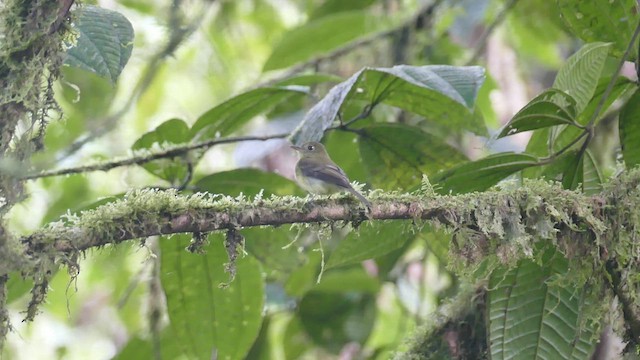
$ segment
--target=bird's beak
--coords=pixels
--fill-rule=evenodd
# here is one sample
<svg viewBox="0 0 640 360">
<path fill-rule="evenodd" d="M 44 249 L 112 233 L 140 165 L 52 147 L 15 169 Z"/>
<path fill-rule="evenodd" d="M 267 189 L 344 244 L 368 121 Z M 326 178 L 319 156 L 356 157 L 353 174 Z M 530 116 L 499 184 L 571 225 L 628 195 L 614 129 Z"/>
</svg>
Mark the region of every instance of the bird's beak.
<svg viewBox="0 0 640 360">
<path fill-rule="evenodd" d="M 299 146 L 291 145 L 293 146 L 289 146 L 293 149 L 297 151 L 299 151 L 303 150 L 303 148 Z"/>
</svg>

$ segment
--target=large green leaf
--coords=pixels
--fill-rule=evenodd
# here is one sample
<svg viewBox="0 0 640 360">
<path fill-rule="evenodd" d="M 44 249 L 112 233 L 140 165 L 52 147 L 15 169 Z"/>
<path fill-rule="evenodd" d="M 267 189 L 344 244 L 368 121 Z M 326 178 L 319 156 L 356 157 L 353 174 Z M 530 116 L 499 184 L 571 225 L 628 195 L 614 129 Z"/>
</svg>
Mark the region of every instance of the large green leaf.
<svg viewBox="0 0 640 360">
<path fill-rule="evenodd" d="M 257 115 L 268 111 L 277 105 L 294 99 L 299 97 L 308 95 L 308 87 L 293 85 L 287 85 L 285 86 L 264 87 L 251 90 L 236 96 L 209 110 L 199 117 L 193 125 L 190 132 L 192 137 L 196 140 L 201 140 L 213 138 L 217 136 L 225 136 L 239 129 Z"/>
<path fill-rule="evenodd" d="M 389 223 L 364 224 L 340 241 L 337 247 L 331 254 L 326 267 L 329 268 L 360 263 L 361 261 L 378 257 L 400 248 L 409 240 L 415 237 L 415 235 L 403 228 L 401 223 L 395 222 L 387 222 Z"/>
<path fill-rule="evenodd" d="M 360 153 L 373 186 L 377 188 L 390 189 L 409 189 L 419 184 L 423 174 L 432 175 L 443 169 L 453 166 L 466 160 L 465 156 L 438 137 L 427 133 L 415 127 L 398 124 L 374 124 L 359 130 L 360 137 Z"/>
<path fill-rule="evenodd" d="M 225 263 L 229 262 L 221 237 L 210 236 L 211 243 L 206 254 L 195 254 L 187 252 L 185 248 L 189 243 L 189 236 L 181 235 L 160 239 L 161 253 L 161 281 L 165 291 L 170 324 L 174 335 L 170 340 L 181 345 L 183 353 L 189 358 L 206 359 L 212 358 L 213 351 L 217 351 L 217 359 L 243 359 L 249 350 L 260 330 L 264 300 L 265 286 L 259 263 L 250 256 L 241 257 L 236 261 L 237 273 L 234 280 L 225 289 L 219 285 L 229 281 L 229 275 L 225 271 Z"/>
<path fill-rule="evenodd" d="M 557 0 L 561 16 L 574 34 L 586 42 L 613 42 L 613 54 L 617 57 L 621 57 L 625 50 L 631 38 L 639 19 L 639 12 L 637 0 L 593 0 L 587 1 L 565 0 Z M 634 60 L 638 54 L 632 52 L 629 60 Z"/>
<path fill-rule="evenodd" d="M 581 113 L 585 108 L 593 96 L 610 50 L 611 44 L 605 43 L 591 43 L 585 45 L 577 52 L 571 56 L 559 71 L 552 88 L 560 89 L 574 98 L 576 102 L 575 106 L 577 113 Z"/>
<path fill-rule="evenodd" d="M 188 125 L 182 120 L 178 119 L 171 119 L 161 124 L 153 130 L 142 135 L 132 146 L 132 150 L 150 150 L 153 148 L 164 148 L 168 145 L 175 144 L 184 144 L 188 142 L 190 138 Z M 170 158 L 160 159 L 150 162 L 141 165 L 144 169 L 157 176 L 174 184 L 178 184 L 185 180 L 189 170 L 188 169 L 187 161 L 183 156 L 176 158 Z"/>
<path fill-rule="evenodd" d="M 581 306 L 582 296 L 576 293 L 576 289 L 569 286 L 551 285 L 546 283 L 554 274 L 552 262 L 562 261 L 554 259 L 542 267 L 528 260 L 524 260 L 515 268 L 510 270 L 502 269 L 495 270 L 490 276 L 488 301 L 490 354 L 492 359 L 586 359 L 590 356 L 595 344 L 592 340 L 593 330 L 580 323 L 584 310 Z"/>
<path fill-rule="evenodd" d="M 554 89 L 549 89 L 532 100 L 515 115 L 497 137 L 503 137 L 526 131 L 558 125 L 570 125 L 575 123 L 577 114 L 576 111 L 576 101 L 569 95 L 560 90 Z"/>
<path fill-rule="evenodd" d="M 195 185 L 196 190 L 201 191 L 205 191 L 216 194 L 224 194 L 236 196 L 242 193 L 247 196 L 256 196 L 261 190 L 266 198 L 273 194 L 278 195 L 299 195 L 303 193 L 294 182 L 279 175 L 254 169 L 236 169 L 233 170 L 215 173 L 199 180 Z"/>
<path fill-rule="evenodd" d="M 640 92 L 636 92 L 624 106 L 621 111 L 619 119 L 619 123 L 620 141 L 622 149 L 622 154 L 627 168 L 630 169 L 640 164 Z"/>
<path fill-rule="evenodd" d="M 483 191 L 496 184 L 501 180 L 521 170 L 538 165 L 538 159 L 534 156 L 526 154 L 520 154 L 507 152 L 491 155 L 479 160 L 465 163 L 438 174 L 431 181 L 438 184 L 438 190 L 443 193 L 464 193 L 476 191 Z"/>
<path fill-rule="evenodd" d="M 390 23 L 387 17 L 380 17 L 361 11 L 348 11 L 325 16 L 309 22 L 286 33 L 273 50 L 263 67 L 263 71 L 281 69 L 326 53 L 336 49 L 358 38 L 379 30 L 385 29 Z"/>
<path fill-rule="evenodd" d="M 128 61 L 132 51 L 133 45 L 134 31 L 132 25 L 124 16 L 117 12 L 92 5 L 85 5 L 75 11 L 77 18 L 75 26 L 79 34 L 76 44 L 67 51 L 66 64 L 93 72 L 115 83 L 122 70 Z"/>
<path fill-rule="evenodd" d="M 472 131 L 481 135 L 486 135 L 487 130 L 480 118 L 474 115 L 473 109 L 477 94 L 484 80 L 484 69 L 476 66 L 461 67 L 437 65 L 421 67 L 402 65 L 389 68 L 366 68 L 356 73 L 348 79 L 332 88 L 326 96 L 311 109 L 290 137 L 291 141 L 296 144 L 320 140 L 326 130 L 332 123 L 345 103 L 351 101 L 372 105 L 383 103 L 398 107 L 425 117 L 426 119 L 457 130 L 463 129 Z"/>
</svg>

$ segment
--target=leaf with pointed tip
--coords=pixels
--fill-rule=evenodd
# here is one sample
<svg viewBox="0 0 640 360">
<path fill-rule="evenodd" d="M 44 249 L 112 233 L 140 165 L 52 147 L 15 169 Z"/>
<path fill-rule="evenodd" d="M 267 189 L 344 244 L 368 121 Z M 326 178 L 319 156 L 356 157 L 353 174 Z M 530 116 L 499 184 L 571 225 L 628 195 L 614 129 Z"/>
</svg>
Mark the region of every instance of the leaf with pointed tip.
<svg viewBox="0 0 640 360">
<path fill-rule="evenodd" d="M 319 141 L 347 102 L 365 102 L 369 105 L 384 103 L 415 113 L 449 128 L 470 130 L 480 135 L 486 135 L 487 131 L 480 117 L 474 115 L 473 109 L 477 94 L 484 80 L 484 69 L 476 66 L 461 67 L 437 65 L 427 66 L 414 66 L 401 65 L 390 68 L 366 68 L 356 73 L 348 79 L 332 88 L 327 95 L 308 112 L 301 123 L 290 136 L 291 143 L 298 144 L 313 141 Z"/>
<path fill-rule="evenodd" d="M 308 88 L 303 86 L 291 85 L 286 85 L 253 89 L 233 97 L 219 105 L 212 108 L 199 117 L 193 125 L 190 132 L 192 139 L 199 141 L 216 137 L 229 135 L 243 126 L 257 115 L 268 111 L 277 105 L 294 99 L 295 98 L 308 95 Z"/>
<path fill-rule="evenodd" d="M 506 152 L 491 155 L 482 159 L 462 164 L 438 174 L 431 180 L 438 185 L 438 191 L 445 194 L 452 193 L 464 193 L 485 190 L 507 177 L 517 172 L 527 168 L 539 165 L 537 158 L 531 155 Z"/>
<path fill-rule="evenodd" d="M 549 89 L 532 100 L 516 114 L 499 134 L 498 138 L 512 135 L 518 133 L 558 125 L 574 125 L 577 117 L 575 100 L 569 95 L 560 90 L 554 89 Z"/>
<path fill-rule="evenodd" d="M 114 84 L 130 57 L 133 46 L 134 31 L 132 25 L 123 15 L 118 12 L 91 5 L 84 5 L 75 11 L 78 21 L 74 24 L 79 34 L 76 44 L 67 51 L 66 64 L 75 67 L 90 71 L 108 79 Z"/>
</svg>

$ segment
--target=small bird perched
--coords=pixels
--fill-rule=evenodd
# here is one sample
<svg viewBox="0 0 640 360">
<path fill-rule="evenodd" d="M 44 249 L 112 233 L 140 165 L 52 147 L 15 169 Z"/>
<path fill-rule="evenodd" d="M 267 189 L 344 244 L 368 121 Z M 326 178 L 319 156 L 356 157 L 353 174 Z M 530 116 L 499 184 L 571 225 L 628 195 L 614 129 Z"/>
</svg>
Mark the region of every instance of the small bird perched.
<svg viewBox="0 0 640 360">
<path fill-rule="evenodd" d="M 358 198 L 370 211 L 371 203 L 361 194 L 352 187 L 348 178 L 344 171 L 331 160 L 323 145 L 317 142 L 309 142 L 299 146 L 290 146 L 301 154 L 300 158 L 296 165 L 295 171 L 297 180 L 302 187 L 309 192 L 315 194 L 329 194 L 344 191 L 348 191 Z"/>
</svg>

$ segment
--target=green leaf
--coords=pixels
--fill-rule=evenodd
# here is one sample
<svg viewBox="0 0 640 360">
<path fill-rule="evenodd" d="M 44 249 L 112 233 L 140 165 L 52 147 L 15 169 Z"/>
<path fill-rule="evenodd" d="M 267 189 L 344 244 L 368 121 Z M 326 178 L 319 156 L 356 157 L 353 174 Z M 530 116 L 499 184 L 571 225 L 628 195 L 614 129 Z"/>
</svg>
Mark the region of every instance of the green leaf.
<svg viewBox="0 0 640 360">
<path fill-rule="evenodd" d="M 250 198 L 262 191 L 265 199 L 272 195 L 299 195 L 304 194 L 294 182 L 279 175 L 255 169 L 237 169 L 211 174 L 201 179 L 195 184 L 195 188 L 199 191 L 205 191 L 215 194 L 223 194 L 236 196 L 242 193 Z"/>
<path fill-rule="evenodd" d="M 188 143 L 190 139 L 188 126 L 183 120 L 177 119 L 171 119 L 161 124 L 152 131 L 146 133 L 139 138 L 132 146 L 132 150 L 149 150 L 155 147 L 163 149 L 172 144 L 181 144 Z M 161 159 L 140 165 L 147 171 L 173 184 L 181 183 L 187 177 L 188 171 L 187 160 L 182 156 L 175 158 L 171 158 Z"/>
<path fill-rule="evenodd" d="M 577 1 L 573 0 L 558 0 L 560 14 L 571 31 L 578 37 L 587 42 L 613 42 L 613 55 L 620 58 L 624 52 L 632 36 L 639 19 L 639 12 L 637 0 L 618 0 L 614 1 L 604 0 Z M 636 58 L 637 54 L 633 52 L 628 60 L 632 61 Z"/>
<path fill-rule="evenodd" d="M 582 296 L 576 293 L 576 289 L 569 286 L 550 285 L 546 283 L 554 273 L 551 264 L 541 267 L 528 260 L 524 260 L 515 268 L 510 270 L 502 269 L 495 270 L 490 277 L 488 300 L 490 356 L 494 359 L 516 358 L 521 359 L 533 359 L 542 354 L 549 359 L 587 359 L 591 354 L 595 343 L 591 341 L 594 330 L 580 323 L 585 311 L 581 306 Z M 551 260 L 556 263 L 561 260 Z"/>
<path fill-rule="evenodd" d="M 218 359 L 243 359 L 250 349 L 260 330 L 264 300 L 265 286 L 259 263 L 250 256 L 241 257 L 236 261 L 237 273 L 235 278 L 226 289 L 219 286 L 229 281 L 229 274 L 225 272 L 225 263 L 229 262 L 223 243 L 219 237 L 210 236 L 211 243 L 206 254 L 195 254 L 187 252 L 185 248 L 189 242 L 190 236 L 180 235 L 160 239 L 161 253 L 161 281 L 165 292 L 169 317 L 174 336 L 171 340 L 181 345 L 184 353 L 188 358 L 209 359 L 216 350 Z"/>
<path fill-rule="evenodd" d="M 443 169 L 450 167 L 466 160 L 465 156 L 438 137 L 427 133 L 415 127 L 398 124 L 374 124 L 360 129 L 360 153 L 373 186 L 377 188 L 390 189 L 409 189 L 419 184 L 423 174 L 432 175 Z"/>
<path fill-rule="evenodd" d="M 634 94 L 624 106 L 621 111 L 619 118 L 619 126 L 620 140 L 623 158 L 627 169 L 631 169 L 639 164 L 640 164 L 640 92 L 635 92 Z"/>
<path fill-rule="evenodd" d="M 373 4 L 376 0 L 351 0 L 347 1 L 341 0 L 327 0 L 311 12 L 308 19 L 313 20 L 330 15 L 346 11 L 361 10 L 366 8 Z"/>
<path fill-rule="evenodd" d="M 573 190 L 577 189 L 583 182 L 584 170 L 584 163 L 583 161 L 584 157 L 582 152 L 576 151 L 573 155 L 568 157 L 566 162 L 564 171 L 562 175 L 562 184 L 565 189 L 569 189 Z"/>
<path fill-rule="evenodd" d="M 464 193 L 476 191 L 483 191 L 496 184 L 501 180 L 517 172 L 530 167 L 538 165 L 538 159 L 532 155 L 506 152 L 491 155 L 485 158 L 475 161 L 465 163 L 436 175 L 432 181 L 440 186 L 439 191 L 443 193 Z"/>
<path fill-rule="evenodd" d="M 310 74 L 304 74 L 291 77 L 285 79 L 277 82 L 275 85 L 280 87 L 293 85 L 306 86 L 315 85 L 320 83 L 329 82 L 340 82 L 344 80 L 342 77 L 333 74 L 323 73 L 312 73 Z"/>
<path fill-rule="evenodd" d="M 606 43 L 591 43 L 585 45 L 577 52 L 571 56 L 559 71 L 552 88 L 560 89 L 574 98 L 576 102 L 576 112 L 581 113 L 589 102 L 593 96 L 610 50 L 612 44 Z"/>
<path fill-rule="evenodd" d="M 421 115 L 429 120 L 456 130 L 464 129 L 472 131 L 480 135 L 486 135 L 487 131 L 481 118 L 474 115 L 473 107 L 478 92 L 484 80 L 484 69 L 480 67 L 461 67 L 434 65 L 430 66 L 414 66 L 400 65 L 390 68 L 365 68 L 331 89 L 328 94 L 311 109 L 290 137 L 291 143 L 298 144 L 310 141 L 319 141 L 324 133 L 338 115 L 345 103 L 353 101 L 359 103 L 364 102 L 369 105 L 384 103 Z"/>
<path fill-rule="evenodd" d="M 90 71 L 108 79 L 114 84 L 130 57 L 133 46 L 134 31 L 132 25 L 124 16 L 117 12 L 92 5 L 85 5 L 75 11 L 77 20 L 75 27 L 79 34 L 76 44 L 67 51 L 66 64 L 75 67 Z"/>
<path fill-rule="evenodd" d="M 587 195 L 593 195 L 601 192 L 603 188 L 602 185 L 604 181 L 604 178 L 600 170 L 600 168 L 593 155 L 588 149 L 586 152 L 583 161 L 583 192 Z"/>
<path fill-rule="evenodd" d="M 264 65 L 263 71 L 269 71 L 288 67 L 297 63 L 305 61 L 319 55 L 325 54 L 350 42 L 373 32 L 385 29 L 389 22 L 386 17 L 377 17 L 362 11 L 349 11 L 325 16 L 288 31 L 274 48 Z"/>
<path fill-rule="evenodd" d="M 314 290 L 307 293 L 300 302 L 297 314 L 307 334 L 318 344 L 333 352 L 337 353 L 347 343 L 354 341 L 363 344 L 371 332 L 375 317 L 375 296 L 371 292 L 372 288 L 362 292 L 350 291 L 349 286 L 364 282 L 366 274 L 361 267 L 356 271 L 352 269 L 340 271 L 334 270 L 334 276 L 337 280 L 335 285 L 339 286 L 341 277 L 345 283 L 351 285 L 339 287 L 343 291 L 318 291 Z M 374 277 L 367 282 L 376 280 Z"/>
<path fill-rule="evenodd" d="M 236 96 L 209 110 L 199 117 L 193 125 L 191 129 L 191 137 L 195 140 L 201 141 L 201 140 L 213 138 L 217 136 L 226 136 L 240 128 L 257 115 L 268 111 L 277 105 L 294 99 L 298 97 L 308 95 L 308 89 L 305 87 L 289 85 L 291 86 L 269 87 L 260 88 L 251 90 Z"/>
<path fill-rule="evenodd" d="M 401 248 L 406 242 L 415 237 L 411 232 L 407 232 L 398 222 L 387 222 L 370 225 L 368 224 L 363 224 L 356 230 L 351 231 L 348 236 L 341 240 L 337 247 L 331 254 L 325 268 L 329 269 L 335 267 L 360 263 L 364 260 L 376 258 L 397 249 Z"/>
<path fill-rule="evenodd" d="M 558 125 L 570 125 L 575 124 L 576 116 L 576 101 L 569 95 L 560 90 L 554 89 L 549 89 L 532 100 L 515 115 L 497 137 L 499 138 L 526 131 Z"/>
<path fill-rule="evenodd" d="M 248 228 L 242 230 L 242 235 L 251 240 L 246 242 L 245 246 L 245 250 L 251 255 L 261 262 L 265 273 L 269 279 L 278 280 L 283 280 L 293 272 L 304 266 L 308 258 L 306 252 L 300 251 L 300 245 L 296 244 L 295 233 L 288 228 L 280 227 L 282 228 Z"/>
</svg>

